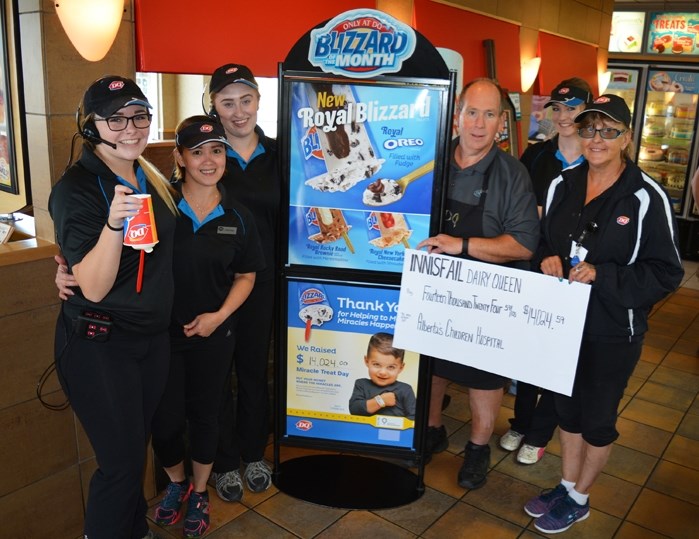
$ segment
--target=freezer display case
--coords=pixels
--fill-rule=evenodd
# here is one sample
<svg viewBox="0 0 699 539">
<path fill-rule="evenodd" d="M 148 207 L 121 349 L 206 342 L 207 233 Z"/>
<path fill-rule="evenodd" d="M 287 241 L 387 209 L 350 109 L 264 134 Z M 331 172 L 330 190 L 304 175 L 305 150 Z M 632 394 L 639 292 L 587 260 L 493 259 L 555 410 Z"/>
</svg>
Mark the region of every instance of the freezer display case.
<svg viewBox="0 0 699 539">
<path fill-rule="evenodd" d="M 699 87 L 698 74 L 678 71 L 651 68 L 648 72 L 648 80 L 638 156 L 638 165 L 667 189 L 676 213 L 682 214 L 685 192 L 688 200 L 691 195 L 686 187 L 691 177 L 690 160 L 696 127 L 696 115 Z"/>
<path fill-rule="evenodd" d="M 632 110 L 637 164 L 668 191 L 673 207 L 679 218 L 684 219 L 696 217 L 689 183 L 697 166 L 697 111 L 699 99 L 699 70 L 679 65 L 617 64 L 610 61 L 611 81 L 606 91 L 624 97 Z"/>
</svg>

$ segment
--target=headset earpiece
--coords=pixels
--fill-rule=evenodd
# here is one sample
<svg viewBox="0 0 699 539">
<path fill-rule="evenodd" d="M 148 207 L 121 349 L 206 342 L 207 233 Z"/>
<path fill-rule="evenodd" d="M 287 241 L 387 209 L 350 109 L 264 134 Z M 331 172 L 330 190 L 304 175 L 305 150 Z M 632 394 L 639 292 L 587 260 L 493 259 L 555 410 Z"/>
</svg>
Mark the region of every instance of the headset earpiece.
<svg viewBox="0 0 699 539">
<path fill-rule="evenodd" d="M 90 121 L 84 123 L 81 133 L 83 137 L 94 142 L 96 141 L 92 139 L 100 139 L 96 129 L 94 122 Z"/>
</svg>

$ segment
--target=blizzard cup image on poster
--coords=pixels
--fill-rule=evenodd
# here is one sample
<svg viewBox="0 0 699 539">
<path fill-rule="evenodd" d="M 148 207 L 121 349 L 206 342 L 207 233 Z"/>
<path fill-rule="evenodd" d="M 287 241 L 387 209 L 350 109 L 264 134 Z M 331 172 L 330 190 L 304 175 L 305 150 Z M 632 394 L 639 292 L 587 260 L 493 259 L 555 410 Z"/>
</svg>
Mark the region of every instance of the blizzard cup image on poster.
<svg viewBox="0 0 699 539">
<path fill-rule="evenodd" d="M 401 270 L 405 251 L 422 238 L 428 237 L 432 194 L 433 174 L 439 116 L 440 93 L 435 90 L 409 87 L 387 87 L 316 82 L 295 82 L 292 87 L 291 104 L 292 122 L 289 243 L 289 262 L 300 264 L 397 272 Z"/>
<path fill-rule="evenodd" d="M 398 289 L 366 288 L 304 281 L 288 283 L 287 416 L 287 433 L 291 435 L 360 443 L 412 448 L 413 444 L 419 354 L 394 348 L 392 344 L 399 294 Z"/>
</svg>

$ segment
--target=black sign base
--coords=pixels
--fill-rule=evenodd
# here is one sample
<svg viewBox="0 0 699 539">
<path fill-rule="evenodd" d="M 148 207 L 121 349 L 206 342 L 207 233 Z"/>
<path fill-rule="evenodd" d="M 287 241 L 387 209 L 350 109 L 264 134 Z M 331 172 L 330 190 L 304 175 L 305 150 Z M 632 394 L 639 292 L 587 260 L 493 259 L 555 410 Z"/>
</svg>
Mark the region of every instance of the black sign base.
<svg viewBox="0 0 699 539">
<path fill-rule="evenodd" d="M 377 459 L 351 455 L 312 455 L 284 461 L 280 463 L 274 482 L 278 489 L 293 497 L 319 505 L 336 508 L 371 510 L 392 508 L 408 504 L 418 499 L 423 493 L 425 489 L 418 489 L 418 476 L 407 469 L 395 464 Z"/>
</svg>

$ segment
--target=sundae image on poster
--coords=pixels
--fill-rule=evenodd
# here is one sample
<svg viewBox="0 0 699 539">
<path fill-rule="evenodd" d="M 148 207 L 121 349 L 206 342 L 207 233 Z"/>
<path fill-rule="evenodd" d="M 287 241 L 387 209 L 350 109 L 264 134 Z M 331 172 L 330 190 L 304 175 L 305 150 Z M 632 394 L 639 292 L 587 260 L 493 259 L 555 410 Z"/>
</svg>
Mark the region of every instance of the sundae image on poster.
<svg viewBox="0 0 699 539">
<path fill-rule="evenodd" d="M 299 281 L 288 282 L 286 420 L 287 435 L 413 448 L 415 401 L 419 368 L 419 354 L 395 349 L 392 344 L 399 289 Z"/>
<path fill-rule="evenodd" d="M 422 239 L 429 237 L 430 215 L 406 215 L 398 212 L 378 211 L 374 212 L 333 208 L 311 207 L 297 207 L 290 207 L 289 222 L 288 263 L 312 266 L 392 272 L 397 273 L 402 271 L 405 249 L 416 244 Z M 391 209 L 391 205 L 382 209 Z"/>
<path fill-rule="evenodd" d="M 357 105 L 350 87 L 346 85 L 319 83 L 305 85 L 310 110 L 308 114 L 314 117 L 318 114 L 324 119 L 324 127 L 315 129 L 316 141 L 304 141 L 304 149 L 315 148 L 319 145 L 326 171 L 305 181 L 306 185 L 321 191 L 346 191 L 362 180 L 372 177 L 381 167 L 383 160 L 377 157 L 377 153 L 367 133 L 364 123 L 357 116 Z M 309 159 L 315 156 L 311 152 Z"/>
<path fill-rule="evenodd" d="M 371 212 L 367 219 L 367 230 L 369 241 L 371 244 L 382 249 L 389 248 L 401 244 L 406 248 L 410 248 L 408 241 L 412 233 L 407 221 L 403 215 L 398 213 L 380 212 Z"/>
<path fill-rule="evenodd" d="M 324 289 L 322 285 L 317 284 L 315 285 L 299 285 L 298 300 L 299 309 L 298 314 L 299 318 L 305 322 L 305 328 L 304 341 L 309 342 L 311 331 L 312 326 L 320 326 L 324 323 L 332 319 L 333 314 L 333 310 L 328 302 Z"/>
<path fill-rule="evenodd" d="M 306 222 L 310 234 L 308 239 L 314 242 L 322 244 L 334 242 L 342 238 L 352 254 L 355 252 L 352 244 L 347 233 L 350 228 L 345 219 L 342 211 L 338 209 L 320 208 L 309 208 L 306 214 Z"/>
<path fill-rule="evenodd" d="M 349 409 L 351 414 L 366 416 L 378 414 L 389 416 L 406 417 L 413 420 L 415 416 L 416 400 L 412 386 L 397 380 L 405 365 L 404 360 L 405 350 L 393 347 L 393 335 L 379 331 L 370 338 L 364 362 L 368 369 L 368 378 L 361 378 L 355 381 L 354 389 L 349 402 Z"/>
<path fill-rule="evenodd" d="M 290 114 L 291 129 L 290 156 L 290 206 L 341 208 L 345 210 L 359 210 L 390 203 L 395 211 L 414 214 L 429 214 L 432 206 L 434 167 L 439 131 L 442 91 L 429 88 L 300 81 L 291 83 Z"/>
</svg>

